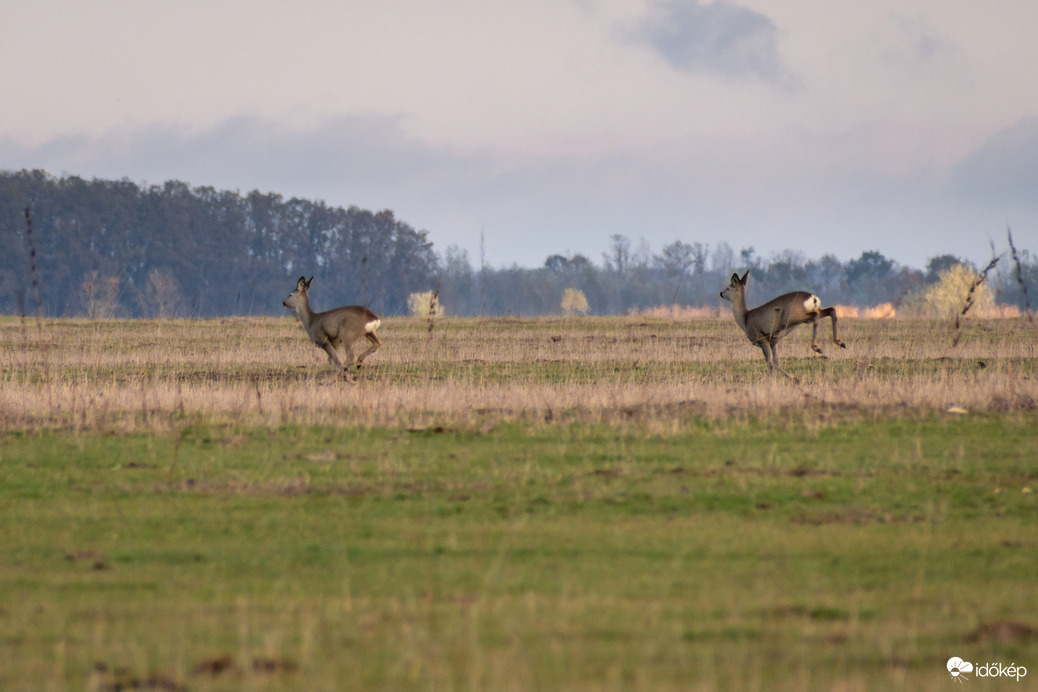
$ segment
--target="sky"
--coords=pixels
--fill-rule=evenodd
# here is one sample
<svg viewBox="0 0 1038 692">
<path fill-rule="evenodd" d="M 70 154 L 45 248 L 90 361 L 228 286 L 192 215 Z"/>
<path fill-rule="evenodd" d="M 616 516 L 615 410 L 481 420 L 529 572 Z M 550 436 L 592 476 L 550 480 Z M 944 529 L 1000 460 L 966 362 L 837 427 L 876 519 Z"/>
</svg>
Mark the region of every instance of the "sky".
<svg viewBox="0 0 1038 692">
<path fill-rule="evenodd" d="M 754 249 L 762 259 L 790 249 L 812 260 L 831 253 L 843 262 L 875 250 L 907 267 L 924 268 L 929 258 L 949 253 L 982 265 L 1006 248 L 1008 227 L 1018 248 L 1038 252 L 1038 4 L 1030 0 L 981 3 L 970 0 L 714 0 L 475 0 L 115 1 L 0 0 L 0 170 L 45 169 L 50 173 L 158 184 L 172 179 L 220 189 L 269 192 L 393 213 L 427 235 L 441 255 L 451 245 L 467 251 L 474 265 L 538 267 L 552 254 L 583 254 L 598 263 L 618 233 L 654 253 L 676 241 Z"/>
</svg>

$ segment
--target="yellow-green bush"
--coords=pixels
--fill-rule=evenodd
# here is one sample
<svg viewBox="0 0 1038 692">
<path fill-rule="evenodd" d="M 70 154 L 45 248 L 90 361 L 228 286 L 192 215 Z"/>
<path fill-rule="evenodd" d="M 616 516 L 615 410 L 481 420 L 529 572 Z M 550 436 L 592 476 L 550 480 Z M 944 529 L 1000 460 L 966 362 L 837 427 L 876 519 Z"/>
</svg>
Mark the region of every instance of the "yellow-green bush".
<svg viewBox="0 0 1038 692">
<path fill-rule="evenodd" d="M 587 315 L 590 310 L 589 304 L 584 292 L 576 288 L 566 288 L 563 295 L 560 305 L 562 313 L 567 316 L 583 315 Z"/>
<path fill-rule="evenodd" d="M 411 316 L 426 318 L 442 316 L 443 312 L 442 308 L 439 302 L 437 291 L 428 291 L 411 293 L 408 297 L 408 306 Z"/>
<path fill-rule="evenodd" d="M 984 282 L 977 283 L 981 276 L 978 272 L 963 264 L 958 264 L 941 273 L 938 282 L 928 287 L 907 302 L 912 312 L 924 316 L 938 318 L 951 318 L 962 311 L 971 295 L 973 300 L 968 315 L 983 316 L 992 312 L 994 308 L 994 299 Z"/>
</svg>

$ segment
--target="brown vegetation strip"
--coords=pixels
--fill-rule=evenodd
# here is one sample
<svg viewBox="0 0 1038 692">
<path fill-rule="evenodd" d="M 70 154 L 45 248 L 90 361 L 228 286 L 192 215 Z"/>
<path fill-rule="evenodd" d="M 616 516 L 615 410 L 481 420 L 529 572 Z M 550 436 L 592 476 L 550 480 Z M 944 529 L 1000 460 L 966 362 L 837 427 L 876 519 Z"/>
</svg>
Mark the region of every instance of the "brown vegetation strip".
<svg viewBox="0 0 1038 692">
<path fill-rule="evenodd" d="M 369 360 L 356 384 L 344 383 L 289 319 L 177 320 L 119 321 L 43 320 L 41 340 L 25 337 L 17 318 L 0 318 L 0 422 L 5 428 L 29 430 L 45 427 L 133 430 L 178 429 L 196 422 L 273 426 L 286 424 L 389 427 L 428 431 L 480 430 L 498 424 L 639 423 L 661 432 L 694 419 L 802 417 L 821 419 L 933 414 L 948 411 L 1008 413 L 1038 409 L 1038 357 L 1034 352 L 1035 326 L 1026 320 L 964 320 L 958 346 L 950 346 L 951 324 L 919 320 L 853 320 L 844 331 L 848 350 L 828 348 L 823 359 L 809 353 L 810 330 L 794 332 L 783 341 L 787 363 L 801 384 L 767 376 L 761 357 L 730 319 L 677 320 L 634 318 L 487 320 L 442 318 L 432 338 L 413 319 L 385 319 L 381 334 L 386 345 Z"/>
</svg>

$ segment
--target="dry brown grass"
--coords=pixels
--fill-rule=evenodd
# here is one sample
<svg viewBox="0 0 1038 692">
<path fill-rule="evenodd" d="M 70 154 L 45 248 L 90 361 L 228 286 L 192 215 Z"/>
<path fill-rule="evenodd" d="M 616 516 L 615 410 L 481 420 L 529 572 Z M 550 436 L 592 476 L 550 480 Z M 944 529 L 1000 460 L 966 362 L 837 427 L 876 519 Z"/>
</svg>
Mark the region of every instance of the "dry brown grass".
<svg viewBox="0 0 1038 692">
<path fill-rule="evenodd" d="M 836 305 L 837 314 L 840 319 L 854 319 L 858 318 L 879 319 L 894 319 L 897 315 L 897 310 L 893 304 L 888 302 L 873 306 L 864 308 L 847 305 Z"/>
<path fill-rule="evenodd" d="M 479 428 L 505 421 L 622 422 L 636 420 L 661 431 L 678 427 L 690 417 L 765 417 L 809 411 L 822 417 L 904 415 L 960 408 L 969 411 L 1032 410 L 1038 403 L 1038 357 L 1035 352 L 1035 328 L 1023 320 L 970 320 L 957 346 L 952 346 L 952 325 L 935 321 L 860 319 L 840 324 L 846 351 L 822 341 L 828 360 L 811 355 L 806 327 L 793 332 L 779 350 L 785 366 L 800 378 L 801 384 L 767 376 L 763 359 L 729 318 L 673 320 L 640 316 L 619 318 L 439 319 L 435 323 L 411 318 L 385 319 L 380 333 L 386 346 L 370 359 L 357 385 L 345 384 L 290 318 L 241 318 L 213 320 L 98 321 L 70 319 L 44 321 L 41 332 L 25 328 L 17 318 L 0 318 L 0 420 L 7 429 L 31 429 L 44 426 L 133 430 L 162 429 L 197 421 L 268 425 L 295 424 Z"/>
</svg>

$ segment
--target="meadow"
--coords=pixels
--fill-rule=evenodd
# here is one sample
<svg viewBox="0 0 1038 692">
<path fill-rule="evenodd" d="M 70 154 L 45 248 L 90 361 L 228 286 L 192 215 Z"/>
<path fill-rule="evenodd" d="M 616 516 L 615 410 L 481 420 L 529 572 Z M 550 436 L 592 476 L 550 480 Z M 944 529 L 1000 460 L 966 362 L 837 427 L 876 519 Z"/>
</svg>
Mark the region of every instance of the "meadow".
<svg viewBox="0 0 1038 692">
<path fill-rule="evenodd" d="M 729 317 L 722 319 L 601 318 L 385 319 L 380 333 L 384 343 L 354 384 L 344 383 L 291 318 L 106 321 L 0 317 L 0 689 L 334 690 L 351 689 L 938 690 L 955 684 L 945 666 L 950 657 L 1028 667 L 1024 680 L 972 677 L 967 684 L 982 689 L 1025 689 L 1038 670 L 1038 380 L 1037 327 L 1026 319 L 967 320 L 958 331 L 945 321 L 857 319 L 840 321 L 846 351 L 820 339 L 828 359 L 810 353 L 808 328 L 793 332 L 780 347 L 783 364 L 800 382 L 767 376 L 764 361 Z"/>
</svg>

